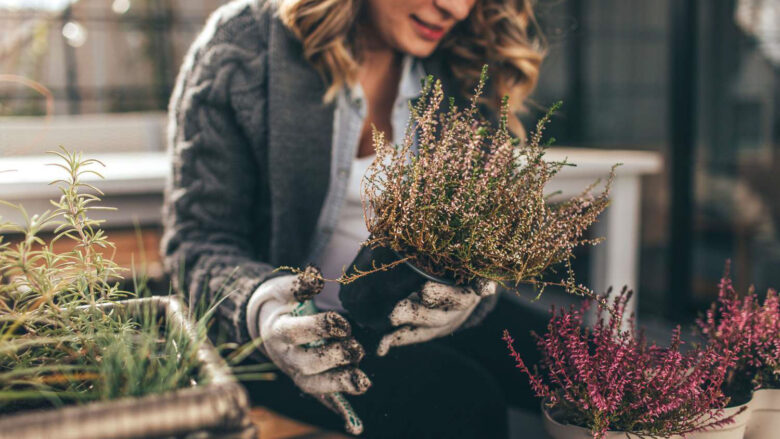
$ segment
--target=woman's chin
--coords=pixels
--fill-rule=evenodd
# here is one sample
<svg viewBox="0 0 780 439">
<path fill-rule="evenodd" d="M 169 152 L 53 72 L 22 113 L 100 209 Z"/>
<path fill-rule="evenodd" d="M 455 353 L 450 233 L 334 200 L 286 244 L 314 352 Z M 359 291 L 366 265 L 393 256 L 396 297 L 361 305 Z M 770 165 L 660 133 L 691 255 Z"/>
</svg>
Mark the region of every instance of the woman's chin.
<svg viewBox="0 0 780 439">
<path fill-rule="evenodd" d="M 413 41 L 404 44 L 401 50 L 406 53 L 418 58 L 425 58 L 429 56 L 434 52 L 438 45 L 438 42 L 434 42 L 420 39 Z"/>
</svg>

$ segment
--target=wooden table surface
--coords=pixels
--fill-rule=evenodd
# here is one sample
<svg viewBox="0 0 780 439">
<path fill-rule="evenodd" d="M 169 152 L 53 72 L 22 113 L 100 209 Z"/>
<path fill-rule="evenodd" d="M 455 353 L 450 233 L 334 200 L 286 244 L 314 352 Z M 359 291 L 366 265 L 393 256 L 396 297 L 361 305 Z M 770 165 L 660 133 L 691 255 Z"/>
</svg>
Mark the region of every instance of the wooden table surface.
<svg viewBox="0 0 780 439">
<path fill-rule="evenodd" d="M 250 413 L 250 418 L 258 430 L 258 437 L 262 439 L 347 439 L 351 437 L 341 433 L 325 431 L 313 426 L 298 422 L 262 407 L 253 407 Z M 548 437 L 545 432 L 542 420 L 538 413 L 520 409 L 510 408 L 508 413 L 509 427 L 509 438 L 543 438 Z"/>
<path fill-rule="evenodd" d="M 250 413 L 250 419 L 258 427 L 258 438 L 267 439 L 345 439 L 349 438 L 349 436 L 333 432 L 325 431 L 313 426 L 298 422 L 289 418 L 285 417 L 263 407 L 254 407 Z"/>
</svg>

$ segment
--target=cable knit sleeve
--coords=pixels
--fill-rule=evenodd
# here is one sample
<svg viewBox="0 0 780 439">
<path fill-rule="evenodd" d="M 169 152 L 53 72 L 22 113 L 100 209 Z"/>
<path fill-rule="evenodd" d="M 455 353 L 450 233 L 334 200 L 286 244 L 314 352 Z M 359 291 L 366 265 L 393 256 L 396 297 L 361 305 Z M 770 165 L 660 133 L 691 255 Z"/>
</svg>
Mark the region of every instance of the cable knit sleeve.
<svg viewBox="0 0 780 439">
<path fill-rule="evenodd" d="M 246 302 L 257 286 L 271 276 L 272 266 L 259 260 L 256 235 L 259 231 L 256 204 L 261 197 L 259 179 L 264 179 L 261 156 L 265 145 L 264 124 L 267 32 L 257 14 L 256 8 L 248 1 L 237 1 L 220 8 L 212 17 L 190 50 L 179 74 L 169 110 L 169 134 L 168 151 L 172 158 L 172 172 L 166 189 L 163 216 L 164 231 L 161 247 L 165 267 L 176 289 L 188 296 L 191 306 L 201 303 L 210 304 L 224 298 L 217 309 L 217 318 L 234 342 L 245 343 L 249 338 L 246 328 Z"/>
</svg>

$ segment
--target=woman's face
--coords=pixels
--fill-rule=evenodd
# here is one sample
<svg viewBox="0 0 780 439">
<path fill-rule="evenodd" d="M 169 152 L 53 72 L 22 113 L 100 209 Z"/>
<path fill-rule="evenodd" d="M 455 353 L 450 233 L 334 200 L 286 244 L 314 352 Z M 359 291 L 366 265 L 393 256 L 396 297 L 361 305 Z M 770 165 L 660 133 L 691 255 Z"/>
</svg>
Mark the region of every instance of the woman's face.
<svg viewBox="0 0 780 439">
<path fill-rule="evenodd" d="M 432 53 L 445 35 L 460 21 L 466 18 L 477 0 L 366 0 L 366 10 L 369 20 L 368 24 L 380 40 L 394 49 L 418 57 L 427 57 Z"/>
</svg>

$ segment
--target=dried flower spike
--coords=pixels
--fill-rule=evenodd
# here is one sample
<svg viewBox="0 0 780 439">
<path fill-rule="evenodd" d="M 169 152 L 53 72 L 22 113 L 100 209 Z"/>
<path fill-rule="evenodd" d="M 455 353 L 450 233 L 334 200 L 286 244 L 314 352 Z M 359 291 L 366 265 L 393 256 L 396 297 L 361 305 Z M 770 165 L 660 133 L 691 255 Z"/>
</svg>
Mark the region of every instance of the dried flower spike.
<svg viewBox="0 0 780 439">
<path fill-rule="evenodd" d="M 468 108 L 459 109 L 451 98 L 447 110 L 441 108 L 444 97 L 441 82 L 430 77 L 425 81 L 421 98 L 412 109 L 412 116 L 402 143 L 394 146 L 388 143 L 383 134 L 375 129 L 373 135 L 376 157 L 363 181 L 362 193 L 366 225 L 371 235 L 364 245 L 388 247 L 405 256 L 413 265 L 434 276 L 449 278 L 460 284 L 470 283 L 480 278 L 493 280 L 510 287 L 525 283 L 541 287 L 552 284 L 565 287 L 569 291 L 596 297 L 591 291 L 577 284 L 571 276 L 560 282 L 544 282 L 541 276 L 553 265 L 571 260 L 574 247 L 599 242 L 584 237 L 584 233 L 609 203 L 608 195 L 613 172 L 602 192 L 594 193 L 596 183 L 584 190 L 581 195 L 555 203 L 548 202 L 545 186 L 553 176 L 570 163 L 544 160 L 546 146 L 542 140 L 544 130 L 559 103 L 539 122 L 527 142 L 512 136 L 507 127 L 509 109 L 507 97 L 502 100 L 497 128 L 479 116 L 478 102 L 487 81 L 486 65 Z"/>
</svg>

